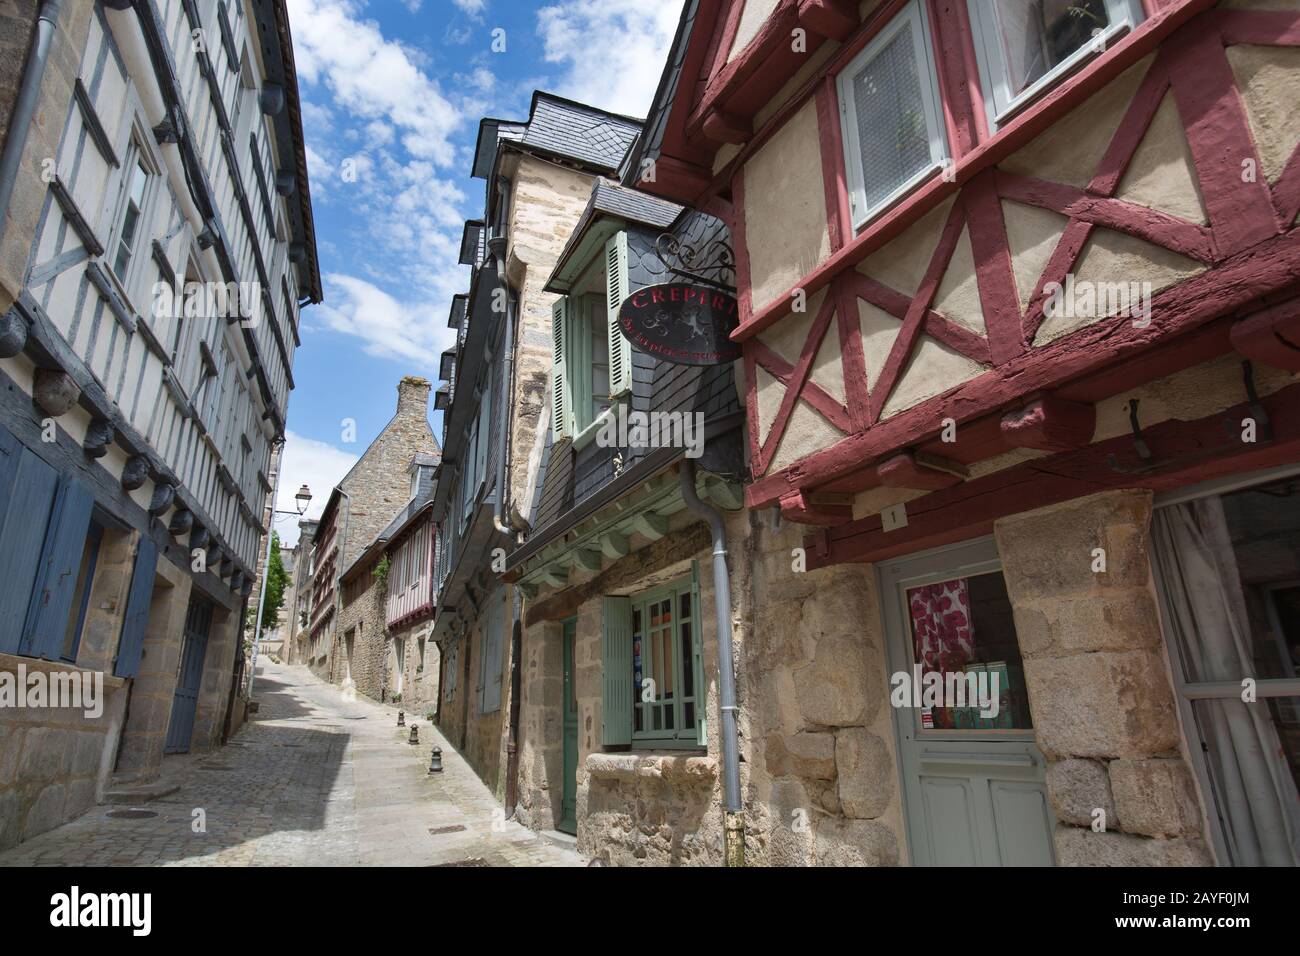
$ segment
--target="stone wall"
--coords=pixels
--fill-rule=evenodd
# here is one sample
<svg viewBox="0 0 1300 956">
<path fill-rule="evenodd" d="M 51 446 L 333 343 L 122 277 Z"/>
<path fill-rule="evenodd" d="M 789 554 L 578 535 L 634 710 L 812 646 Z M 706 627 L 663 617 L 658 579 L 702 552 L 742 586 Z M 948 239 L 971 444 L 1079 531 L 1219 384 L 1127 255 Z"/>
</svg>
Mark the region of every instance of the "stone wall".
<svg viewBox="0 0 1300 956">
<path fill-rule="evenodd" d="M 1048 761 L 1047 788 L 1058 822 L 1054 840 L 1060 865 L 1213 865 L 1204 836 L 1203 812 L 1184 753 L 1150 563 L 1151 492 L 1115 490 L 999 520 L 996 535 L 1022 653 L 1037 741 Z M 1104 549 L 1105 572 L 1093 572 L 1096 548 Z M 1105 832 L 1092 830 L 1098 809 L 1104 811 Z"/>
<path fill-rule="evenodd" d="M 26 132 L 27 139 L 10 201 L 4 232 L 0 240 L 0 313 L 7 311 L 20 291 L 42 206 L 50 192 L 42 175 L 42 163 L 55 157 L 86 42 L 94 5 L 88 2 L 64 3 L 60 12 L 59 27 L 50 51 L 32 124 Z M 19 135 L 24 131 L 9 130 L 12 107 L 26 62 L 38 5 L 37 0 L 0 0 L 0 124 L 0 143 L 11 133 Z"/>
<path fill-rule="evenodd" d="M 378 701 L 386 685 L 388 635 L 386 629 L 386 587 L 372 574 L 377 562 L 371 561 L 357 572 L 357 577 L 342 585 L 342 605 L 336 630 L 338 641 L 333 681 L 343 684 L 349 676 L 357 692 Z"/>
<path fill-rule="evenodd" d="M 429 620 L 389 630 L 392 642 L 400 639 L 403 649 L 402 674 L 402 701 L 408 713 L 425 717 L 437 708 L 439 683 L 440 655 L 438 647 L 430 638 L 433 623 Z"/>
<path fill-rule="evenodd" d="M 900 862 L 905 854 L 882 634 L 872 568 L 853 566 L 814 572 L 795 572 L 791 550 L 801 545 L 804 527 L 787 524 L 772 532 L 766 516 L 737 511 L 727 515 L 747 862 L 752 865 L 888 865 Z M 598 587 L 578 604 L 575 674 L 579 713 L 577 804 L 579 850 L 615 865 L 719 865 L 723 858 L 721 757 L 717 693 L 718 654 L 708 529 L 685 513 L 675 516 L 667 536 L 604 568 Z M 601 596 L 606 593 L 632 594 L 689 572 L 692 559 L 699 563 L 700 613 L 708 742 L 705 751 L 606 751 L 601 744 L 602 679 Z M 562 788 L 562 612 L 556 618 L 531 624 L 524 633 L 518 819 L 537 829 L 551 829 L 559 819 Z M 529 604 L 536 608 L 555 595 L 548 591 Z"/>
</svg>

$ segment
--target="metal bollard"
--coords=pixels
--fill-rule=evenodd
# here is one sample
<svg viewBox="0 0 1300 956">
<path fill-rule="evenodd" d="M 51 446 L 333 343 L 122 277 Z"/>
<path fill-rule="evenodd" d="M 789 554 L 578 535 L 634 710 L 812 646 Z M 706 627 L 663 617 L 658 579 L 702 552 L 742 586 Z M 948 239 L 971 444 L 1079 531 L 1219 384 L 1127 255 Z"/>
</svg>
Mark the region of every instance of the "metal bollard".
<svg viewBox="0 0 1300 956">
<path fill-rule="evenodd" d="M 430 765 L 428 769 L 428 774 L 440 773 L 443 769 L 441 756 L 442 752 L 440 748 L 436 746 L 432 748 Z"/>
<path fill-rule="evenodd" d="M 409 744 L 414 745 L 418 744 L 418 725 L 412 724 L 410 728 Z"/>
</svg>

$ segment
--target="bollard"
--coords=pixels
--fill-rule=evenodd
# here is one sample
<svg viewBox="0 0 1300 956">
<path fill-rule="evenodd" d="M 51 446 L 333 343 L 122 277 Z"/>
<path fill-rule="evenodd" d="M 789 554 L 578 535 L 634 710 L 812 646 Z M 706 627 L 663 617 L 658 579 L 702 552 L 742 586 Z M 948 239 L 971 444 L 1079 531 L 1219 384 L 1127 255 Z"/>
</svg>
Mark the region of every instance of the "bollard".
<svg viewBox="0 0 1300 956">
<path fill-rule="evenodd" d="M 397 726 L 400 727 L 406 726 L 404 718 L 404 711 L 400 710 L 399 709 L 397 717 Z"/>
<path fill-rule="evenodd" d="M 442 752 L 438 746 L 433 746 L 431 753 L 431 761 L 428 770 L 428 774 L 440 773 L 443 769 L 441 756 Z"/>
<path fill-rule="evenodd" d="M 410 728 L 409 744 L 414 745 L 418 744 L 418 725 L 412 724 Z"/>
</svg>

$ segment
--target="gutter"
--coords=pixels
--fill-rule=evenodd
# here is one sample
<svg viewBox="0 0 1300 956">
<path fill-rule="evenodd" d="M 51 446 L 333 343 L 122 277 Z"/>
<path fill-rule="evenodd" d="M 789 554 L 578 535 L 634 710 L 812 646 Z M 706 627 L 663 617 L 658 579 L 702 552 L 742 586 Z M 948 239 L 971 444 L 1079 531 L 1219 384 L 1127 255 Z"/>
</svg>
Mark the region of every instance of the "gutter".
<svg viewBox="0 0 1300 956">
<path fill-rule="evenodd" d="M 38 100 L 45 70 L 57 31 L 61 0 L 43 0 L 38 14 L 29 52 L 8 126 L 8 133 L 0 158 L 0 237 L 4 234 L 10 202 Z"/>
<path fill-rule="evenodd" d="M 744 866 L 744 831 L 738 762 L 738 735 L 736 719 L 736 692 L 734 671 L 729 570 L 726 563 L 727 543 L 725 524 L 721 512 L 705 503 L 698 497 L 695 486 L 695 461 L 686 457 L 682 462 L 679 474 L 681 494 L 687 508 L 708 522 L 712 533 L 715 609 L 718 640 L 720 732 L 724 766 L 724 851 L 726 866 Z"/>
</svg>

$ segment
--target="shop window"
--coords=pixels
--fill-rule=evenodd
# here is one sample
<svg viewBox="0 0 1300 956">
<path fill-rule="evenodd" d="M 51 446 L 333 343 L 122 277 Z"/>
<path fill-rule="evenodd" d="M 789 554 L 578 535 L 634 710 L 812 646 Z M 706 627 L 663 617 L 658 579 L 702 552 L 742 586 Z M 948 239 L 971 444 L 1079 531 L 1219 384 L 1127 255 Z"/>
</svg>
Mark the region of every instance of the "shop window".
<svg viewBox="0 0 1300 956">
<path fill-rule="evenodd" d="M 556 300 L 553 306 L 553 343 L 552 406 L 555 441 L 568 437 L 581 439 L 620 396 L 631 390 L 631 345 L 618 329 L 617 313 L 628 293 L 627 234 L 621 230 L 607 241 L 603 256 L 591 264 L 574 283 L 569 295 Z"/>
<path fill-rule="evenodd" d="M 604 603 L 604 744 L 654 748 L 697 748 L 706 744 L 698 587 L 692 576 L 629 598 L 607 597 Z"/>
<path fill-rule="evenodd" d="M 1300 865 L 1300 628 L 1300 476 L 1241 490 L 1161 505 L 1153 518 L 1153 547 L 1164 629 L 1170 645 L 1175 686 L 1186 731 L 1199 737 L 1188 746 L 1212 805 L 1208 808 L 1221 863 L 1237 865 Z"/>
<path fill-rule="evenodd" d="M 1142 20 L 1141 0 L 968 0 L 976 48 L 991 118 L 995 126 L 1015 110 L 1029 102 L 1091 56 L 1103 51 L 1111 40 Z"/>
<path fill-rule="evenodd" d="M 949 157 L 925 5 L 917 0 L 911 0 L 836 78 L 842 122 L 851 215 L 856 228 L 941 168 Z"/>
<path fill-rule="evenodd" d="M 941 677 L 940 687 L 960 687 L 966 701 L 963 706 L 921 706 L 921 730 L 1032 730 L 1032 725 L 1022 663 L 1010 603 L 1002 573 L 995 572 L 908 588 L 906 596 L 910 627 L 911 665 L 923 675 L 934 673 Z M 991 704 L 994 687 L 997 693 L 997 706 L 981 707 L 981 701 Z"/>
</svg>

